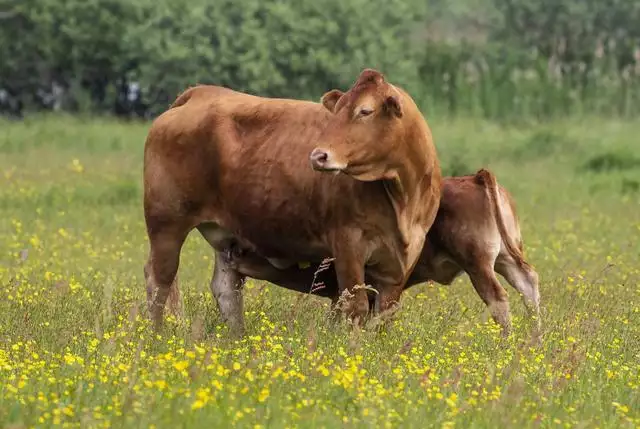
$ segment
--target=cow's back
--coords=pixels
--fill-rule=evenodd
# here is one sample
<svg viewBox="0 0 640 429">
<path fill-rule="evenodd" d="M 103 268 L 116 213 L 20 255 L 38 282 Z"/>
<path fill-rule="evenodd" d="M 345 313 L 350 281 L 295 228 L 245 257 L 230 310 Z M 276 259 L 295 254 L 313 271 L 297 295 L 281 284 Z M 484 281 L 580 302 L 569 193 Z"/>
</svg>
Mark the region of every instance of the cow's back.
<svg viewBox="0 0 640 429">
<path fill-rule="evenodd" d="M 381 184 L 360 182 L 344 175 L 335 176 L 319 174 L 310 168 L 308 157 L 331 115 L 319 103 L 258 97 L 215 86 L 203 86 L 189 89 L 179 96 L 170 109 L 156 119 L 149 134 L 145 151 L 145 202 L 168 212 L 177 210 L 182 217 L 195 225 L 205 222 L 219 224 L 234 235 L 240 237 L 267 256 L 276 257 L 292 254 L 308 257 L 328 256 L 327 236 L 333 228 L 345 226 L 345 222 L 358 226 L 374 211 L 389 211 L 388 215 L 381 217 L 378 231 L 392 228 L 390 208 L 380 207 L 379 200 L 385 196 Z"/>
</svg>

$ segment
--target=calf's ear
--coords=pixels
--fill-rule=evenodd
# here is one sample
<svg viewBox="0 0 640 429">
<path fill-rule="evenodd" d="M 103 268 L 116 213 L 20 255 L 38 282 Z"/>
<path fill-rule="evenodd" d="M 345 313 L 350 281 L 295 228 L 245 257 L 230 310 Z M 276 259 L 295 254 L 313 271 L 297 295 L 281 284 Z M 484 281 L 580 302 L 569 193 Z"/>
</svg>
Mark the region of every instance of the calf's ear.
<svg viewBox="0 0 640 429">
<path fill-rule="evenodd" d="M 387 112 L 400 118 L 403 116 L 403 110 L 399 100 L 397 96 L 391 95 L 386 98 L 384 103 L 384 107 Z"/>
<path fill-rule="evenodd" d="M 326 109 L 335 114 L 335 107 L 338 101 L 344 94 L 343 92 L 337 89 L 332 89 L 324 94 L 321 98 L 321 102 Z"/>
</svg>

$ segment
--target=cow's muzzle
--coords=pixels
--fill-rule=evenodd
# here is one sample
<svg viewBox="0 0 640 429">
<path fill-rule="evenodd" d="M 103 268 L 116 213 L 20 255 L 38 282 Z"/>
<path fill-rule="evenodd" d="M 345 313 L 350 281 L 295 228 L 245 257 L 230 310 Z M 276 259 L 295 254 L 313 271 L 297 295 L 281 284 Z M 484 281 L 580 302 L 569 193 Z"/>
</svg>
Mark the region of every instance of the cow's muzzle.
<svg viewBox="0 0 640 429">
<path fill-rule="evenodd" d="M 315 148 L 310 155 L 310 161 L 312 166 L 314 170 L 319 171 L 331 171 L 338 172 L 344 169 L 346 167 L 342 163 L 336 162 L 330 151 Z"/>
</svg>

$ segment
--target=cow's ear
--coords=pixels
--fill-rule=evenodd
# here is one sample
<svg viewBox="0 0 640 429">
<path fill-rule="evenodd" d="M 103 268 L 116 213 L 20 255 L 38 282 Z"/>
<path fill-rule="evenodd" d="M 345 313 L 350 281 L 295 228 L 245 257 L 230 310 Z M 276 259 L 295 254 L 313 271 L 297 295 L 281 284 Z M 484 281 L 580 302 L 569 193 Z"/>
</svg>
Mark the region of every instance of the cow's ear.
<svg viewBox="0 0 640 429">
<path fill-rule="evenodd" d="M 389 95 L 386 99 L 384 103 L 384 107 L 387 112 L 400 118 L 403 116 L 403 112 L 402 107 L 398 98 L 393 95 Z"/>
<path fill-rule="evenodd" d="M 331 112 L 335 112 L 335 107 L 338 101 L 344 94 L 343 92 L 337 89 L 333 89 L 322 95 L 321 102 L 325 108 Z"/>
</svg>

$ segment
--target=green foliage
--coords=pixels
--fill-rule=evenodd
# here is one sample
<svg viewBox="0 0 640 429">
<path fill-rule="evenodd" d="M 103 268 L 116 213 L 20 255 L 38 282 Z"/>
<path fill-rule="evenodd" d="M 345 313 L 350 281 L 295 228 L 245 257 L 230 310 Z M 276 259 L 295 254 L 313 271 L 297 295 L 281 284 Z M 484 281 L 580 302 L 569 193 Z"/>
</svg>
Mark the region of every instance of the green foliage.
<svg viewBox="0 0 640 429">
<path fill-rule="evenodd" d="M 3 82 L 28 90 L 55 80 L 71 88 L 81 88 L 91 93 L 94 102 L 101 106 L 117 78 L 126 74 L 142 83 L 154 103 L 166 104 L 187 86 L 199 83 L 214 83 L 257 94 L 317 99 L 331 87 L 347 87 L 364 66 L 374 67 L 390 73 L 401 84 L 416 84 L 417 78 L 410 51 L 398 49 L 398 41 L 407 40 L 419 20 L 421 7 L 397 0 L 374 7 L 366 0 L 319 2 L 312 0 L 263 1 L 259 0 L 222 0 L 214 2 L 200 0 L 187 3 L 168 0 L 129 2 L 125 0 L 28 0 L 13 9 L 14 16 L 0 33 L 0 55 L 10 59 L 0 71 Z M 16 33 L 26 28 L 26 36 L 17 44 L 13 43 Z M 24 73 L 25 67 L 35 67 L 37 74 Z"/>
<path fill-rule="evenodd" d="M 553 0 L 481 0 L 444 2 L 440 0 L 392 0 L 375 3 L 365 0 L 156 0 L 20 0 L 0 16 L 0 87 L 10 90 L 31 108 L 38 104 L 37 91 L 50 91 L 54 81 L 66 89 L 60 109 L 106 111 L 113 108 L 120 79 L 140 82 L 151 111 L 159 114 L 185 87 L 199 83 L 213 83 L 264 96 L 317 99 L 330 88 L 347 88 L 364 67 L 382 69 L 394 83 L 404 86 L 430 114 L 474 114 L 494 118 L 525 116 L 552 116 L 590 112 L 611 115 L 636 115 L 640 108 L 640 5 L 634 0 L 575 0 L 560 2 Z"/>
<path fill-rule="evenodd" d="M 406 39 L 411 27 L 406 25 L 415 19 L 408 4 L 400 1 L 387 2 L 381 7 L 372 8 L 366 0 L 321 3 L 314 0 L 295 0 L 277 1 L 245 0 L 240 2 L 232 0 L 190 2 L 188 9 L 173 1 L 150 2 L 141 8 L 148 24 L 134 28 L 129 34 L 140 69 L 140 80 L 155 93 L 164 93 L 171 98 L 186 86 L 198 83 L 213 83 L 252 93 L 270 96 L 318 99 L 328 88 L 348 86 L 364 64 L 405 77 L 405 81 L 411 77 L 411 65 L 397 48 L 396 41 Z"/>
<path fill-rule="evenodd" d="M 594 156 L 587 161 L 583 166 L 584 169 L 596 172 L 604 172 L 622 170 L 636 169 L 640 170 L 640 158 L 629 152 L 608 152 Z"/>
<path fill-rule="evenodd" d="M 632 0 L 583 0 L 579 1 L 531 0 L 493 0 L 502 13 L 503 23 L 500 30 L 494 32 L 493 38 L 499 41 L 508 40 L 525 49 L 535 47 L 546 58 L 554 58 L 561 67 L 579 68 L 581 63 L 587 67 L 582 72 L 587 75 L 592 70 L 591 65 L 604 58 L 612 61 L 614 66 L 622 69 L 634 64 L 633 55 L 640 39 L 640 28 L 637 24 L 640 17 L 640 3 Z"/>
<path fill-rule="evenodd" d="M 96 107 L 103 107 L 108 85 L 116 79 L 126 65 L 130 55 L 130 47 L 122 36 L 135 25 L 134 4 L 124 0 L 25 0 L 16 3 L 10 11 L 12 15 L 4 21 L 0 31 L 0 56 L 4 59 L 0 64 L 0 82 L 19 92 L 33 94 L 39 89 L 44 89 L 53 81 L 59 82 L 72 91 L 86 90 L 91 92 Z M 73 102 L 69 107 L 75 108 L 80 94 L 75 93 L 67 100 Z"/>
<path fill-rule="evenodd" d="M 600 113 L 638 113 L 636 106 L 640 103 L 640 28 L 637 24 L 640 20 L 640 3 L 633 0 L 590 0 L 568 1 L 542 0 L 493 0 L 503 21 L 492 32 L 490 40 L 499 46 L 507 46 L 521 54 L 526 53 L 524 62 L 519 61 L 513 70 L 521 75 L 519 82 L 529 87 L 532 80 L 535 86 L 545 88 L 538 110 L 551 113 L 572 113 L 584 110 Z M 531 66 L 522 68 L 523 63 Z"/>
</svg>

